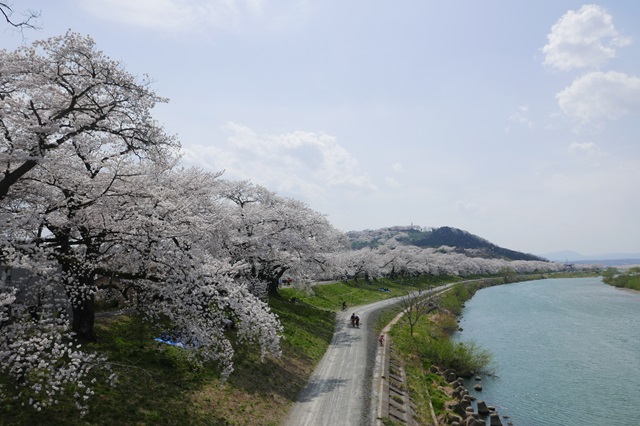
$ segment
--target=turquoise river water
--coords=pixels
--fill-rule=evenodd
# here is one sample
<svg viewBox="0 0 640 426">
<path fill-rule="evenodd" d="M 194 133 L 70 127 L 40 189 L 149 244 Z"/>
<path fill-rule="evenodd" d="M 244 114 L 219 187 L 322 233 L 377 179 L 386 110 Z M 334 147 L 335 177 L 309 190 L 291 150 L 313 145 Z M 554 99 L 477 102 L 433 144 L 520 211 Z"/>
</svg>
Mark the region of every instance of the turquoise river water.
<svg viewBox="0 0 640 426">
<path fill-rule="evenodd" d="M 502 419 L 503 425 L 510 421 L 515 426 L 595 426 L 640 425 L 640 293 L 620 289 L 606 285 L 598 278 L 572 278 L 539 280 L 492 287 L 478 291 L 463 310 L 460 326 L 463 330 L 454 337 L 460 341 L 473 341 L 494 354 L 495 377 L 482 376 L 482 391 L 474 391 L 475 380 L 467 381 L 467 387 L 477 398 L 495 406 L 499 414 L 510 416 Z"/>
</svg>

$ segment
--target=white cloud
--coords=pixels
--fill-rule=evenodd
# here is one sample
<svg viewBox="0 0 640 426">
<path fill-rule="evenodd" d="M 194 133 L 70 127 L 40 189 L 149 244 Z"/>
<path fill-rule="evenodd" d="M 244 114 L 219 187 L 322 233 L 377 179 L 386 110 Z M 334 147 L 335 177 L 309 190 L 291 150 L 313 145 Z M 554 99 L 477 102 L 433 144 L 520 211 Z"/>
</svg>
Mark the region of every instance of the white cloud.
<svg viewBox="0 0 640 426">
<path fill-rule="evenodd" d="M 210 20 L 215 20 L 212 8 L 199 3 L 177 0 L 82 0 L 76 2 L 82 9 L 95 16 L 108 21 L 151 29 L 180 30 L 194 26 L 199 19 L 206 12 Z"/>
<path fill-rule="evenodd" d="M 570 152 L 575 153 L 583 154 L 588 156 L 593 157 L 603 156 L 604 154 L 598 145 L 592 142 L 588 142 L 582 143 L 574 142 L 570 145 L 569 150 Z"/>
<path fill-rule="evenodd" d="M 591 67 L 599 67 L 615 56 L 617 47 L 621 47 L 630 44 L 630 38 L 621 36 L 613 25 L 613 19 L 604 8 L 596 5 L 584 5 L 579 11 L 569 11 L 556 22 L 547 36 L 549 42 L 541 49 L 545 56 L 544 64 L 565 71 L 578 68 Z"/>
<path fill-rule="evenodd" d="M 521 105 L 514 113 L 509 116 L 509 121 L 517 123 L 523 125 L 527 126 L 529 128 L 533 128 L 534 124 L 532 120 L 528 116 L 529 107 L 526 105 Z M 504 130 L 508 133 L 510 130 L 510 126 Z"/>
<path fill-rule="evenodd" d="M 565 114 L 584 123 L 594 120 L 615 119 L 640 111 L 640 78 L 613 71 L 605 72 L 591 72 L 576 79 L 571 85 L 556 95 L 560 107 Z"/>
<path fill-rule="evenodd" d="M 394 187 L 400 187 L 403 185 L 395 179 L 391 177 L 387 177 L 386 176 L 385 181 L 387 184 L 388 185 Z"/>
<path fill-rule="evenodd" d="M 486 208 L 475 203 L 461 200 L 457 200 L 455 204 L 457 211 L 466 214 L 470 214 L 474 215 L 481 214 L 486 214 Z"/>
<path fill-rule="evenodd" d="M 275 135 L 259 134 L 248 127 L 231 122 L 223 127 L 231 133 L 226 142 L 216 147 L 193 145 L 183 146 L 184 162 L 214 171 L 225 170 L 225 177 L 231 179 L 247 179 L 277 191 L 295 194 L 305 194 L 309 199 L 329 189 L 341 189 L 361 191 L 377 190 L 354 157 L 331 136 L 321 133 L 298 131 Z"/>
<path fill-rule="evenodd" d="M 396 188 L 400 187 L 404 185 L 394 177 L 387 176 L 384 180 L 388 186 L 394 187 Z M 393 162 L 395 163 L 391 164 L 391 169 L 393 173 L 397 175 L 401 175 L 404 174 L 404 168 L 402 164 L 398 162 Z"/>
<path fill-rule="evenodd" d="M 404 168 L 402 164 L 398 162 L 396 162 L 392 164 L 392 170 L 397 173 L 402 173 L 404 170 Z"/>
<path fill-rule="evenodd" d="M 280 0 L 276 1 L 262 0 L 76 0 L 76 4 L 87 12 L 101 19 L 126 25 L 161 31 L 186 32 L 199 31 L 211 28 L 228 31 L 240 31 L 258 26 L 272 29 L 280 29 L 298 25 L 309 12 L 308 0 Z"/>
</svg>

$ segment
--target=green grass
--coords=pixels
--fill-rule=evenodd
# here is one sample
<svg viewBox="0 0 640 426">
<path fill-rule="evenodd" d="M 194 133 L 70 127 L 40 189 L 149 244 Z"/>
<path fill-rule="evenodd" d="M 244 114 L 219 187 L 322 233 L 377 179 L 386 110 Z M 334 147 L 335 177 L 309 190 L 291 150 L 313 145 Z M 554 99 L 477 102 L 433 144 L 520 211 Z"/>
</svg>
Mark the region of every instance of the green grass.
<svg viewBox="0 0 640 426">
<path fill-rule="evenodd" d="M 429 286 L 434 286 L 449 282 L 460 280 L 459 278 L 444 276 L 437 277 L 423 277 L 392 279 L 384 279 L 368 282 L 364 280 L 332 283 L 313 286 L 312 291 L 308 292 L 293 288 L 283 288 L 279 290 L 282 297 L 287 299 L 296 298 L 303 302 L 319 308 L 334 311 L 339 310 L 342 305 L 342 301 L 346 301 L 348 309 L 353 306 L 362 305 L 403 295 L 410 291 L 427 288 Z M 390 292 L 382 292 L 380 288 L 386 288 Z"/>
<path fill-rule="evenodd" d="M 380 291 L 381 284 L 364 284 L 356 285 L 352 283 L 347 283 L 339 282 L 337 283 L 316 285 L 311 293 L 299 289 L 289 288 L 281 289 L 280 294 L 285 298 L 290 299 L 295 298 L 305 303 L 322 309 L 334 311 L 341 309 L 342 301 L 346 302 L 348 307 L 365 304 L 388 298 L 404 294 L 405 289 L 400 289 L 396 284 L 395 288 L 387 287 L 391 291 L 387 293 Z"/>
<path fill-rule="evenodd" d="M 379 315 L 376 319 L 376 335 L 393 320 L 404 308 L 400 305 L 395 305 L 389 307 L 382 310 Z"/>
<path fill-rule="evenodd" d="M 283 351 L 294 354 L 307 359 L 315 364 L 321 359 L 332 339 L 335 325 L 335 313 L 298 303 L 292 303 L 282 298 L 274 298 L 270 300 L 270 307 L 278 316 L 284 327 L 284 338 L 282 342 Z"/>
<path fill-rule="evenodd" d="M 118 387 L 112 388 L 99 384 L 95 387 L 96 395 L 90 402 L 90 413 L 81 419 L 71 398 L 60 398 L 60 404 L 39 412 L 24 407 L 18 402 L 8 401 L 0 406 L 0 425 L 46 425 L 50 424 L 81 425 L 151 424 L 158 425 L 279 425 L 306 382 L 313 369 L 328 347 L 334 331 L 335 313 L 275 298 L 269 301 L 273 311 L 279 316 L 284 328 L 282 344 L 283 356 L 261 362 L 254 347 L 236 347 L 235 371 L 224 385 L 220 380 L 220 371 L 214 363 L 199 368 L 189 362 L 184 350 L 153 341 L 160 331 L 134 316 L 121 316 L 101 319 L 97 326 L 99 342 L 87 348 L 106 354 L 120 377 Z"/>
<path fill-rule="evenodd" d="M 608 284 L 614 286 L 621 288 L 626 288 L 634 290 L 640 290 L 640 267 L 633 267 L 623 273 L 619 273 L 616 268 L 608 268 L 603 274 L 603 281 Z"/>
<path fill-rule="evenodd" d="M 414 333 L 411 337 L 408 325 L 402 321 L 398 322 L 390 332 L 397 349 L 407 358 L 417 357 L 426 371 L 432 364 L 442 368 L 456 370 L 459 375 L 468 375 L 472 372 L 491 372 L 492 357 L 490 353 L 471 343 L 458 343 L 451 340 L 448 335 L 448 330 L 442 328 L 440 322 L 446 315 L 438 314 L 434 317 L 419 321 L 414 328 Z"/>
<path fill-rule="evenodd" d="M 390 333 L 395 349 L 404 360 L 411 395 L 417 407 L 417 414 L 424 424 L 430 424 L 429 399 L 437 416 L 445 415 L 445 403 L 451 399 L 443 389 L 447 386 L 443 378 L 430 372 L 432 364 L 445 369 L 454 368 L 460 375 L 489 370 L 491 367 L 492 357 L 490 353 L 472 344 L 462 344 L 454 342 L 448 336 L 458 328 L 455 315 L 460 312 L 463 303 L 471 297 L 482 284 L 461 284 L 437 297 L 438 309 L 427 316 L 422 317 L 414 327 L 413 336 L 407 322 L 402 320 L 395 324 Z M 392 319 L 399 310 L 384 312 L 379 319 L 381 328 L 386 320 Z"/>
</svg>

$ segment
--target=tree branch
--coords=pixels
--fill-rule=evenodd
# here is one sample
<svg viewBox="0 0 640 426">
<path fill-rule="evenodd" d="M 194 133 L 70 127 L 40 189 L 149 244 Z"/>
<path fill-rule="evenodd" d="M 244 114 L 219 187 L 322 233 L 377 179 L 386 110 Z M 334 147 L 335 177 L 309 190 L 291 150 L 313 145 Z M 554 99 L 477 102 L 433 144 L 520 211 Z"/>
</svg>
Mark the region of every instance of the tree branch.
<svg viewBox="0 0 640 426">
<path fill-rule="evenodd" d="M 13 11 L 9 4 L 4 2 L 0 2 L 0 13 L 4 18 L 7 23 L 11 26 L 17 29 L 21 30 L 25 28 L 34 29 L 40 29 L 33 21 L 40 17 L 40 12 L 36 12 L 30 9 L 27 14 L 25 19 L 21 21 L 16 21 L 12 20 Z"/>
</svg>

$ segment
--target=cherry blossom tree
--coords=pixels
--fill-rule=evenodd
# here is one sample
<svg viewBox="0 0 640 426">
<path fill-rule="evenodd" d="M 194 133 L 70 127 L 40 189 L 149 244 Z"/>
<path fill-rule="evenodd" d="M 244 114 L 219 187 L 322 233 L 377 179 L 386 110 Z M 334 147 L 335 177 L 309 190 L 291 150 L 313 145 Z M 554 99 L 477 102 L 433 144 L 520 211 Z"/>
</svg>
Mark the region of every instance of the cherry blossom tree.
<svg viewBox="0 0 640 426">
<path fill-rule="evenodd" d="M 336 265 L 336 276 L 341 279 L 345 280 L 352 279 L 357 282 L 359 277 L 364 277 L 366 281 L 374 280 L 383 276 L 383 269 L 381 264 L 384 260 L 383 256 L 380 256 L 377 249 L 366 247 L 359 250 L 349 250 L 344 252 L 340 252 L 333 255 L 333 264 Z"/>
<path fill-rule="evenodd" d="M 0 369 L 11 377 L 19 395 L 37 410 L 55 403 L 57 394 L 71 387 L 81 412 L 87 412 L 87 398 L 94 392 L 87 381 L 98 370 L 110 370 L 104 357 L 84 351 L 77 341 L 95 340 L 93 303 L 99 277 L 109 277 L 108 285 L 117 284 L 134 292 L 133 305 L 141 315 L 170 322 L 195 362 L 218 361 L 226 378 L 233 370 L 233 345 L 224 329 L 229 320 L 235 321 L 239 342 L 257 342 L 262 355 L 279 353 L 280 324 L 267 305 L 252 292 L 255 282 L 244 273 L 249 262 L 230 258 L 228 252 L 211 249 L 222 246 L 219 237 L 233 221 L 227 219 L 228 207 L 220 202 L 219 174 L 176 168 L 178 143 L 151 119 L 150 110 L 160 98 L 99 51 L 90 38 L 70 33 L 12 53 L 0 52 L 0 163 L 3 173 L 0 179 L 0 265 L 3 273 L 0 285 Z M 27 271 L 24 281 L 11 280 L 11 269 Z M 112 382 L 113 374 L 103 375 Z M 0 399 L 8 396 L 0 391 Z"/>
<path fill-rule="evenodd" d="M 518 273 L 532 273 L 553 272 L 562 270 L 564 266 L 558 263 L 541 261 L 517 261 L 473 256 L 473 251 L 468 255 L 459 251 L 455 247 L 423 248 L 402 244 L 392 238 L 373 248 L 364 248 L 338 255 L 339 259 L 336 263 L 341 266 L 339 278 L 354 278 L 361 274 L 374 279 L 383 276 L 390 277 L 428 275 L 470 276 L 481 275 L 494 275 L 499 274 L 501 270 L 508 269 Z"/>
<path fill-rule="evenodd" d="M 150 112 L 156 103 L 167 101 L 151 91 L 149 78 L 139 80 L 124 70 L 122 66 L 99 51 L 90 37 L 69 32 L 65 35 L 36 42 L 12 52 L 0 50 L 0 133 L 2 137 L 0 148 L 0 199 L 5 198 L 13 185 L 35 167 L 51 152 L 83 135 L 96 139 L 108 136 L 111 147 L 108 156 L 128 152 L 145 156 L 162 150 L 163 146 L 175 147 L 177 143 L 175 139 L 166 135 L 152 118 Z"/>
<path fill-rule="evenodd" d="M 22 322 L 8 311 L 16 297 L 7 293 L 3 303 L 9 325 L 1 327 L 8 332 L 0 342 L 5 358 L 0 357 L 0 365 L 16 376 L 18 384 L 32 372 L 42 368 L 42 363 L 26 366 L 15 362 L 25 357 L 15 356 L 15 350 L 31 353 L 30 359 L 48 360 L 38 355 L 39 348 L 46 347 L 32 339 L 35 329 L 50 342 L 61 342 L 80 337 L 85 340 L 96 339 L 93 329 L 93 297 L 97 288 L 96 277 L 107 276 L 135 291 L 135 308 L 150 319 L 169 320 L 194 362 L 218 361 L 226 377 L 233 371 L 233 346 L 226 334 L 225 324 L 230 320 L 234 321 L 240 342 L 257 342 L 262 354 L 279 354 L 280 325 L 265 303 L 252 293 L 253 281 L 243 278 L 243 263 L 230 264 L 227 259 L 212 256 L 209 242 L 226 226 L 225 211 L 216 199 L 216 175 L 193 169 L 177 169 L 155 162 L 143 164 L 122 158 L 104 165 L 98 173 L 90 173 L 85 165 L 88 155 L 74 156 L 73 144 L 54 151 L 25 178 L 15 185 L 16 193 L 25 194 L 19 201 L 14 194 L 11 198 L 20 207 L 13 216 L 8 211 L 4 216 L 15 221 L 11 239 L 5 240 L 15 255 L 13 259 L 5 256 L 5 262 L 25 267 L 40 279 L 31 285 L 31 293 L 56 295 L 42 307 L 36 322 L 29 320 Z M 87 368 L 78 370 L 69 380 L 74 386 L 83 385 L 83 379 L 100 358 L 77 349 L 68 359 Z M 71 310 L 70 320 L 55 314 L 68 306 Z M 20 212 L 30 211 L 31 221 L 20 222 Z M 69 365 L 51 356 L 49 363 L 64 366 Z M 45 406 L 51 402 L 39 400 L 35 407 Z M 32 230 L 36 218 L 39 224 L 36 231 Z M 61 384 L 50 378 L 48 382 Z M 83 157 L 83 161 L 71 161 Z"/>
<path fill-rule="evenodd" d="M 141 185 L 148 185 L 146 195 L 135 194 L 119 210 L 127 212 L 129 225 L 114 246 L 113 258 L 107 259 L 108 268 L 117 278 L 134 283 L 137 289 L 139 308 L 150 317 L 167 317 L 193 355 L 202 360 L 218 360 L 224 368 L 223 375 L 229 375 L 232 370 L 233 348 L 225 333 L 225 325 L 230 318 L 235 324 L 240 341 L 254 341 L 259 344 L 263 356 L 269 353 L 279 354 L 279 336 L 281 328 L 277 319 L 262 300 L 251 291 L 256 282 L 243 276 L 246 265 L 241 262 L 231 263 L 225 253 L 211 250 L 212 245 L 229 226 L 227 212 L 217 199 L 219 189 L 218 174 L 205 173 L 197 169 L 166 170 L 152 175 L 137 175 Z"/>
<path fill-rule="evenodd" d="M 422 249 L 416 246 L 400 244 L 395 237 L 388 240 L 378 248 L 379 255 L 383 257 L 382 266 L 383 274 L 392 278 L 399 276 L 415 276 L 424 274 L 424 262 L 422 256 Z"/>
<path fill-rule="evenodd" d="M 73 292 L 70 285 L 64 286 L 73 306 L 73 331 L 82 338 L 94 341 L 91 298 L 84 293 L 93 287 L 95 259 L 106 234 L 92 223 L 101 217 L 105 200 L 113 199 L 112 186 L 119 181 L 120 163 L 126 159 L 163 163 L 179 146 L 175 139 L 166 135 L 161 127 L 151 118 L 150 111 L 156 103 L 164 100 L 150 90 L 148 80 L 139 81 L 97 49 L 92 39 L 69 32 L 64 36 L 36 42 L 30 47 L 23 47 L 14 52 L 0 51 L 0 133 L 2 137 L 0 148 L 0 200 L 6 201 L 20 217 L 27 211 L 32 212 L 27 223 L 16 223 L 14 214 L 9 222 L 17 226 L 23 238 L 12 233 L 11 244 L 18 251 L 28 251 L 30 242 L 50 250 L 41 263 L 45 264 L 54 257 L 61 269 L 60 279 L 78 283 Z"/>
<path fill-rule="evenodd" d="M 346 237 L 332 226 L 326 218 L 300 201 L 279 196 L 265 188 L 247 181 L 237 182 L 225 181 L 221 189 L 220 199 L 225 201 L 229 207 L 228 216 L 231 221 L 221 247 L 228 255 L 233 264 L 243 263 L 247 265 L 247 276 L 268 283 L 267 292 L 272 295 L 277 294 L 278 282 L 286 274 L 299 282 L 304 282 L 314 275 L 334 270 L 331 253 L 344 251 L 347 247 Z"/>
</svg>

